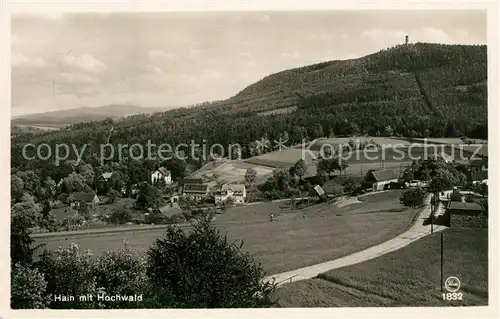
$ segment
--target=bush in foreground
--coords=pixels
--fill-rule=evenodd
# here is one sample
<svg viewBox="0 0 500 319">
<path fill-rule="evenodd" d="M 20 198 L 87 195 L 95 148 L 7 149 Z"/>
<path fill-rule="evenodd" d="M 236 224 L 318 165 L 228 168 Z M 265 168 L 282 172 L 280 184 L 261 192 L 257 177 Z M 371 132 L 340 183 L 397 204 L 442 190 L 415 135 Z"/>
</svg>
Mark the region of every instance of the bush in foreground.
<svg viewBox="0 0 500 319">
<path fill-rule="evenodd" d="M 55 250 L 46 250 L 37 264 L 40 271 L 44 274 L 47 281 L 47 293 L 51 302 L 49 308 L 93 308 L 92 304 L 87 302 L 79 302 L 78 297 L 82 295 L 95 294 L 97 290 L 95 279 L 93 275 L 93 265 L 94 261 L 91 258 L 92 254 L 89 251 L 81 253 L 77 245 L 73 244 L 68 248 L 59 248 Z M 75 296 L 76 300 L 73 302 L 59 302 L 55 301 L 55 297 L 60 295 L 65 296 Z"/>
<path fill-rule="evenodd" d="M 400 199 L 401 204 L 408 207 L 412 207 L 414 209 L 420 207 L 424 205 L 426 194 L 426 192 L 421 188 L 416 188 L 404 192 L 401 196 Z"/>
<path fill-rule="evenodd" d="M 45 308 L 48 303 L 48 300 L 45 293 L 47 284 L 42 273 L 41 273 L 36 269 L 32 269 L 26 266 L 19 264 L 15 264 L 12 270 L 11 279 L 11 309 L 28 309 Z"/>
<path fill-rule="evenodd" d="M 150 277 L 155 295 L 158 299 L 159 304 L 177 308 L 207 308 L 266 307 L 274 304 L 271 295 L 274 290 L 274 285 L 261 282 L 264 276 L 264 272 L 260 265 L 255 264 L 251 257 L 241 251 L 242 245 L 228 242 L 227 236 L 221 236 L 215 228 L 211 226 L 209 218 L 203 218 L 189 234 L 179 229 L 169 228 L 164 238 L 158 240 L 153 244 L 148 253 L 149 262 L 147 272 Z"/>
<path fill-rule="evenodd" d="M 14 268 L 11 303 L 18 308 L 89 309 L 132 308 L 212 308 L 235 307 L 267 307 L 276 304 L 272 297 L 276 285 L 262 282 L 264 271 L 250 256 L 241 251 L 242 245 L 228 242 L 227 236 L 221 236 L 210 223 L 211 216 L 207 215 L 202 217 L 192 230 L 185 232 L 178 228 L 172 227 L 168 228 L 165 237 L 156 241 L 150 248 L 147 255 L 139 255 L 129 249 L 126 244 L 124 249 L 105 252 L 97 258 L 92 258 L 90 251 L 81 252 L 77 245 L 73 244 L 68 248 L 61 248 L 44 252 L 37 263 L 24 266 L 18 265 Z M 142 296 L 141 300 L 125 301 L 110 301 L 97 300 L 97 295 L 102 293 L 111 296 Z M 74 296 L 75 300 L 65 301 L 55 300 L 57 296 Z M 94 296 L 93 300 L 80 300 L 79 296 Z"/>
</svg>

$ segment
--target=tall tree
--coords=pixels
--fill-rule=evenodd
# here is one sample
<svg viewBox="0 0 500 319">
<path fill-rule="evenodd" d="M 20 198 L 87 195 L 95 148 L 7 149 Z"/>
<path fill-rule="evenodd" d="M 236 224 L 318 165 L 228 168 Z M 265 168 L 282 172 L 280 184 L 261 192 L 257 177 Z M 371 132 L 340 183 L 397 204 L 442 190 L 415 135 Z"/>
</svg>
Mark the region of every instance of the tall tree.
<svg viewBox="0 0 500 319">
<path fill-rule="evenodd" d="M 407 191 L 402 194 L 400 198 L 401 203 L 405 206 L 411 207 L 414 209 L 423 205 L 426 196 L 426 192 L 421 188 L 416 188 Z"/>
<path fill-rule="evenodd" d="M 226 236 L 222 236 L 210 223 L 211 216 L 205 216 L 189 233 L 177 228 L 168 228 L 164 238 L 159 239 L 153 244 L 148 252 L 149 261 L 147 273 L 151 280 L 157 298 L 163 301 L 164 306 L 185 308 L 256 307 L 270 307 L 276 302 L 271 295 L 275 289 L 275 285 L 263 282 L 264 271 L 248 254 L 241 251 L 243 242 L 239 245 L 230 242 Z"/>
<path fill-rule="evenodd" d="M 12 176 L 11 174 L 11 201 L 14 203 L 18 201 L 22 198 L 24 190 L 24 183 L 22 179 L 18 176 L 13 174 Z"/>
<path fill-rule="evenodd" d="M 257 173 L 255 169 L 253 168 L 248 168 L 246 171 L 245 175 L 245 179 L 246 183 L 248 186 L 252 186 L 255 182 L 256 181 Z"/>
<path fill-rule="evenodd" d="M 307 166 L 304 160 L 302 159 L 300 159 L 300 160 L 296 162 L 292 168 L 293 170 L 293 174 L 294 174 L 299 177 L 300 180 L 303 180 L 302 179 L 305 174 L 307 170 Z"/>
</svg>

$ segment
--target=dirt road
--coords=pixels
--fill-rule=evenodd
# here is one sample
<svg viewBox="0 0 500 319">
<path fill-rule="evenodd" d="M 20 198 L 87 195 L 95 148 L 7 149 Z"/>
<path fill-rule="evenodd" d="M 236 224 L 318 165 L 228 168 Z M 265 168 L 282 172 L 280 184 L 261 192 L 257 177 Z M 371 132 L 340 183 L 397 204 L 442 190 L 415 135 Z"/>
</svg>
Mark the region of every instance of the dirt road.
<svg viewBox="0 0 500 319">
<path fill-rule="evenodd" d="M 340 258 L 311 266 L 269 276 L 264 279 L 264 281 L 272 282 L 273 281 L 279 285 L 302 280 L 311 279 L 322 273 L 335 269 L 363 262 L 402 248 L 419 239 L 431 233 L 431 225 L 423 225 L 423 221 L 430 216 L 431 210 L 430 204 L 431 196 L 426 197 L 425 205 L 418 216 L 415 222 L 407 231 L 396 237 L 390 240 L 362 251 Z M 434 233 L 447 228 L 442 226 L 434 226 Z"/>
</svg>

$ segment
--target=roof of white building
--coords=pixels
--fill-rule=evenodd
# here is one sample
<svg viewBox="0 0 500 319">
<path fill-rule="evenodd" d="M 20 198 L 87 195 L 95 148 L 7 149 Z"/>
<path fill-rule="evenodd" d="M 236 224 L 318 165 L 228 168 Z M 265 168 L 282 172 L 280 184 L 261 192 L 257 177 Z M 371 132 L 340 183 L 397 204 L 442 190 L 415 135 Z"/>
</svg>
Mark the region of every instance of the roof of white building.
<svg viewBox="0 0 500 319">
<path fill-rule="evenodd" d="M 221 189 L 222 191 L 226 191 L 230 190 L 234 192 L 238 192 L 238 191 L 242 192 L 245 191 L 245 185 L 241 184 L 224 184 Z"/>
</svg>

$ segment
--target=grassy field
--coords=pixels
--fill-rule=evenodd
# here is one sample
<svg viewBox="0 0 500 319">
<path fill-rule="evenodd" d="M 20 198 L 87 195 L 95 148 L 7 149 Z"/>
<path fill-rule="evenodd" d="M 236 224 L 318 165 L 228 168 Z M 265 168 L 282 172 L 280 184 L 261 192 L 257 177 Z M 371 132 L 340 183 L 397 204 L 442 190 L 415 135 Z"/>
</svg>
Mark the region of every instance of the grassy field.
<svg viewBox="0 0 500 319">
<path fill-rule="evenodd" d="M 306 151 L 303 152 L 301 148 L 289 148 L 279 151 L 271 152 L 250 158 L 245 160 L 246 163 L 265 166 L 273 168 L 283 168 L 291 166 L 301 159 L 303 159 L 308 163 L 312 163 L 313 159 L 318 155 L 318 151 L 312 151 L 313 155 Z"/>
<path fill-rule="evenodd" d="M 428 138 L 426 139 L 428 143 L 450 144 L 453 144 L 458 145 L 463 143 L 461 139 L 462 138 Z M 473 140 L 478 144 L 487 144 L 488 142 L 487 140 L 481 139 L 471 139 Z M 423 142 L 423 139 L 419 139 L 422 140 Z"/>
<path fill-rule="evenodd" d="M 425 146 L 420 146 L 415 144 L 410 146 L 401 144 L 396 144 L 398 146 L 375 149 L 367 149 L 359 151 L 345 152 L 342 157 L 350 166 L 358 164 L 378 164 L 378 169 L 383 161 L 384 164 L 393 163 L 398 163 L 392 167 L 409 164 L 414 160 L 421 158 L 427 158 L 434 155 L 444 153 L 456 160 L 465 160 L 472 155 L 475 150 L 473 146 L 465 146 L 460 149 L 444 144 L 438 144 Z M 272 152 L 246 159 L 245 162 L 251 164 L 259 166 L 266 166 L 272 168 L 284 168 L 289 167 L 296 163 L 299 159 L 304 159 L 308 165 L 314 165 L 313 160 L 319 153 L 321 142 L 318 142 L 310 148 L 289 148 L 284 150 Z M 480 154 L 487 153 L 487 144 L 481 148 Z M 355 171 L 361 170 L 359 166 L 354 166 Z M 403 141 L 393 140 L 398 143 Z"/>
<path fill-rule="evenodd" d="M 225 214 L 217 215 L 214 224 L 232 240 L 244 240 L 243 249 L 251 253 L 269 274 L 277 273 L 315 264 L 344 256 L 386 241 L 405 231 L 415 215 L 416 211 L 406 209 L 399 204 L 399 192 L 394 192 L 392 196 L 375 200 L 369 204 L 355 204 L 340 208 L 330 203 L 323 203 L 299 210 L 293 210 L 285 203 L 265 203 L 231 208 Z M 106 233 L 36 238 L 36 243 L 45 243 L 47 248 L 56 248 L 60 246 L 67 246 L 71 243 L 78 243 L 81 249 L 91 249 L 96 255 L 106 250 L 121 248 L 125 239 L 132 249 L 144 251 L 165 232 L 159 229 L 114 233 Z M 270 212 L 274 213 L 275 218 L 273 222 L 268 221 Z M 302 218 L 305 213 L 308 218 Z"/>
<path fill-rule="evenodd" d="M 292 106 L 292 107 L 281 108 L 268 111 L 261 112 L 257 113 L 259 116 L 263 116 L 279 114 L 285 114 L 290 113 L 296 110 L 297 108 L 296 106 Z"/>
<path fill-rule="evenodd" d="M 412 143 L 405 139 L 386 137 L 371 137 L 361 136 L 359 137 L 343 137 L 325 138 L 321 138 L 317 140 L 312 142 L 312 145 L 308 145 L 307 148 L 314 151 L 319 151 L 323 145 L 328 145 L 335 146 L 341 144 L 348 144 L 350 140 L 362 142 L 368 142 L 372 141 L 382 146 L 396 145 L 403 146 L 408 146 Z"/>
<path fill-rule="evenodd" d="M 252 164 L 237 160 L 233 160 L 214 166 L 206 166 L 194 173 L 189 177 L 194 178 L 201 178 L 217 180 L 224 182 L 238 182 L 242 183 L 245 182 L 245 174 L 248 168 L 253 168 L 257 172 L 257 176 L 256 181 L 258 183 L 265 180 L 272 175 L 273 168 L 262 166 Z"/>
<path fill-rule="evenodd" d="M 402 249 L 369 261 L 321 274 L 318 278 L 285 285 L 279 289 L 280 307 L 348 307 L 371 306 L 469 306 L 488 305 L 488 235 L 486 229 L 449 229 L 444 231 L 444 279 L 454 276 L 460 279 L 461 285 L 459 292 L 463 293 L 463 301 L 443 301 L 440 289 L 440 233 L 434 234 L 419 240 Z"/>
</svg>

